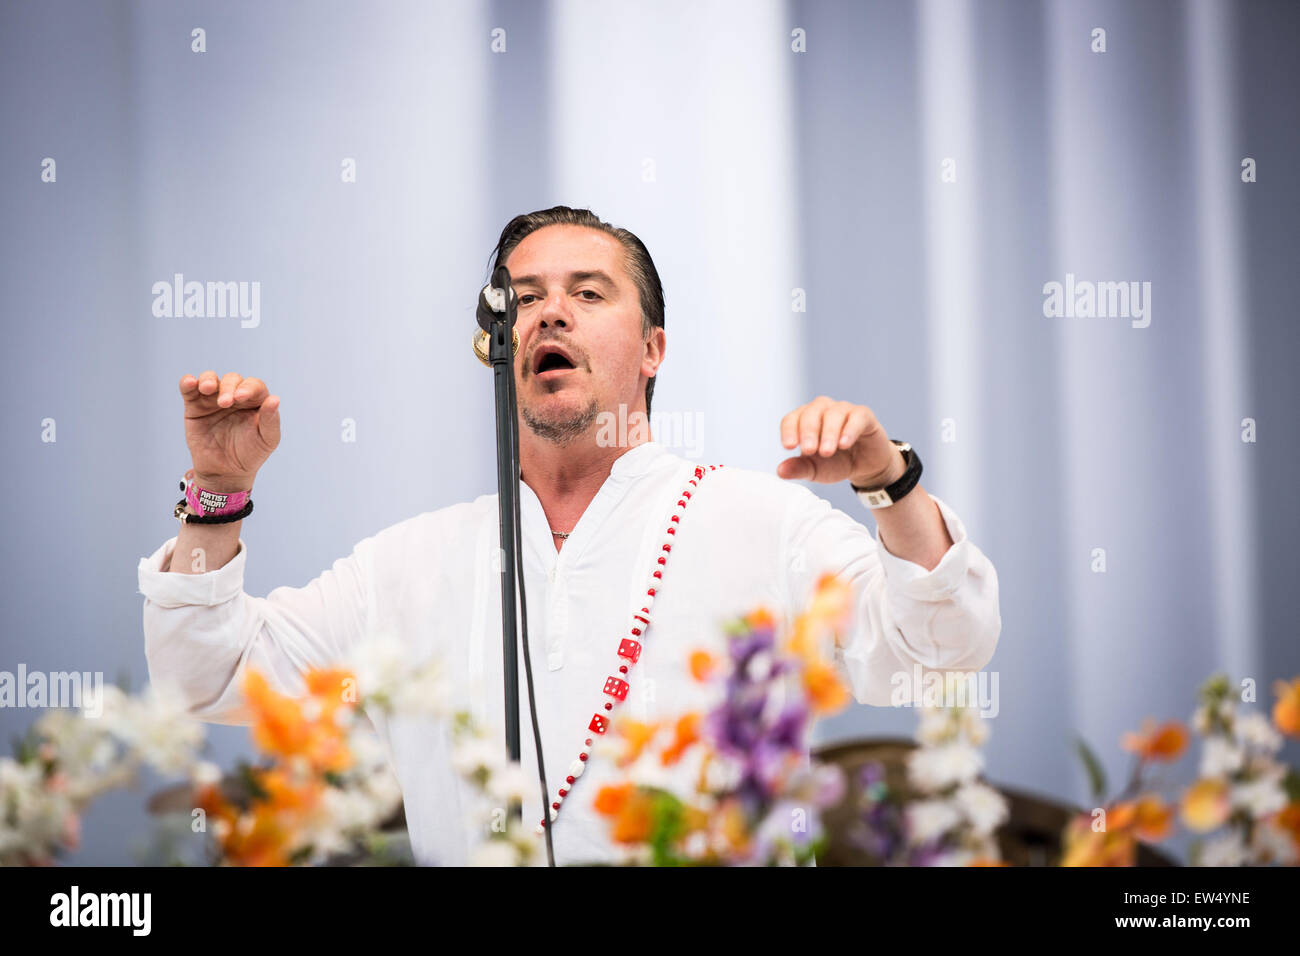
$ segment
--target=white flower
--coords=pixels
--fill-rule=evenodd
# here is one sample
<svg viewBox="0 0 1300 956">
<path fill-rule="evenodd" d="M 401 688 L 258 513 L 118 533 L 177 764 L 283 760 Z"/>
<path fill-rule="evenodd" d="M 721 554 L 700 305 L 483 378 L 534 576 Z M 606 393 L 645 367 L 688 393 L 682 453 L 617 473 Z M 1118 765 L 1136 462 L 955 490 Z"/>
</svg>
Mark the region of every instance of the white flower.
<svg viewBox="0 0 1300 956">
<path fill-rule="evenodd" d="M 626 769 L 626 778 L 636 786 L 673 790 L 674 775 L 654 753 L 643 753 L 641 757 Z"/>
<path fill-rule="evenodd" d="M 488 779 L 486 789 L 489 796 L 503 805 L 508 805 L 512 802 L 522 803 L 527 796 L 538 790 L 540 786 L 538 780 L 520 764 L 512 761 L 492 774 Z"/>
<path fill-rule="evenodd" d="M 191 782 L 197 786 L 215 785 L 221 781 L 223 774 L 219 766 L 209 761 L 200 761 L 195 763 L 190 772 Z"/>
<path fill-rule="evenodd" d="M 370 730 L 362 727 L 355 727 L 348 736 L 348 745 L 358 766 L 367 767 L 374 767 L 387 766 L 388 760 L 386 747 L 377 734 Z"/>
<path fill-rule="evenodd" d="M 1203 847 L 1198 863 L 1203 866 L 1240 866 L 1245 864 L 1248 858 L 1247 850 L 1239 833 L 1234 830 L 1226 834 L 1207 841 Z"/>
<path fill-rule="evenodd" d="M 944 710 L 936 708 L 922 708 L 916 736 L 919 742 L 932 746 L 941 744 L 950 738 L 953 734 L 952 721 Z"/>
<path fill-rule="evenodd" d="M 111 684 L 105 685 L 101 684 L 93 690 L 91 699 L 85 701 L 81 713 L 86 719 L 97 720 L 105 717 L 110 720 L 123 714 L 130 704 L 130 698 L 119 686 Z"/>
<path fill-rule="evenodd" d="M 401 641 L 392 634 L 384 633 L 357 644 L 345 663 L 357 680 L 357 689 L 363 699 L 386 693 L 400 682 L 411 669 L 407 651 Z"/>
<path fill-rule="evenodd" d="M 922 800 L 906 805 L 906 816 L 909 842 L 916 844 L 928 842 L 944 834 L 961 823 L 961 814 L 954 804 L 945 800 Z"/>
<path fill-rule="evenodd" d="M 403 798 L 400 783 L 392 772 L 386 767 L 381 770 L 369 775 L 363 785 L 364 789 L 381 812 L 380 823 L 387 819 L 397 808 Z"/>
<path fill-rule="evenodd" d="M 592 757 L 599 759 L 603 762 L 608 761 L 612 762 L 621 759 L 627 750 L 627 743 L 620 737 L 607 734 L 596 736 L 589 752 Z"/>
<path fill-rule="evenodd" d="M 706 833 L 700 830 L 696 830 L 689 834 L 684 840 L 682 845 L 683 853 L 688 859 L 697 860 L 702 859 L 708 851 L 708 839 Z"/>
<path fill-rule="evenodd" d="M 326 787 L 322 794 L 321 803 L 326 813 L 331 828 L 343 833 L 364 831 L 380 824 L 387 812 L 387 808 L 378 806 L 368 793 L 360 789 Z"/>
<path fill-rule="evenodd" d="M 171 774 L 184 772 L 190 766 L 203 742 L 204 732 L 200 722 L 191 716 L 179 691 L 167 685 L 151 685 L 139 697 L 118 699 L 108 706 L 110 698 L 106 699 L 104 718 L 107 727 L 140 760 L 162 773 Z"/>
<path fill-rule="evenodd" d="M 381 634 L 358 645 L 349 656 L 348 664 L 356 678 L 362 701 L 368 706 L 372 703 L 387 712 L 395 712 L 404 716 L 423 716 L 446 717 L 450 708 L 451 686 L 440 663 L 435 657 L 413 662 L 412 650 L 394 635 Z"/>
<path fill-rule="evenodd" d="M 1254 828 L 1252 847 L 1263 862 L 1272 862 L 1282 865 L 1294 865 L 1300 861 L 1295 845 L 1289 832 L 1276 826 L 1271 820 L 1263 820 Z"/>
<path fill-rule="evenodd" d="M 953 743 L 934 748 L 921 748 L 911 753 L 908 758 L 908 774 L 911 782 L 924 792 L 935 792 L 951 785 L 963 783 L 975 778 L 981 769 L 982 759 L 978 751 L 965 743 Z"/>
<path fill-rule="evenodd" d="M 1237 719 L 1234 728 L 1234 736 L 1244 746 L 1255 751 L 1272 754 L 1280 750 L 1283 744 L 1282 736 L 1272 725 L 1268 718 L 1255 710 Z"/>
<path fill-rule="evenodd" d="M 1231 788 L 1230 799 L 1233 806 L 1246 808 L 1254 819 L 1277 812 L 1285 807 L 1288 801 L 1278 773 L 1271 773 L 1253 780 L 1236 784 Z"/>
<path fill-rule="evenodd" d="M 477 867 L 513 867 L 519 865 L 519 853 L 516 847 L 508 840 L 490 839 L 479 844 L 474 850 L 471 856 L 470 865 Z"/>
<path fill-rule="evenodd" d="M 961 710 L 960 715 L 962 730 L 970 744 L 976 747 L 982 746 L 987 740 L 990 733 L 989 720 L 981 716 L 980 711 L 974 707 L 966 707 Z"/>
<path fill-rule="evenodd" d="M 7 757 L 0 757 L 0 794 L 4 794 L 6 799 L 21 801 L 42 789 L 42 771 L 38 764 L 23 764 Z"/>
<path fill-rule="evenodd" d="M 25 862 L 29 859 L 48 860 L 55 849 L 64 845 L 68 823 L 75 815 L 76 809 L 67 793 L 49 789 L 46 785 L 42 768 L 34 764 L 20 764 L 9 758 L 0 758 L 0 864 Z"/>
<path fill-rule="evenodd" d="M 761 651 L 752 655 L 747 663 L 746 673 L 751 680 L 758 682 L 766 680 L 770 675 L 774 661 L 771 652 Z"/>
<path fill-rule="evenodd" d="M 489 741 L 485 737 L 471 736 L 455 744 L 453 749 L 452 758 L 453 767 L 463 776 L 470 776 L 481 770 L 486 770 L 490 775 L 502 768 L 505 762 L 505 755 L 502 747 Z"/>
<path fill-rule="evenodd" d="M 990 834 L 1007 819 L 1009 812 L 1007 804 L 1002 795 L 992 788 L 976 782 L 962 785 L 954 794 L 953 800 L 961 810 L 977 835 L 982 836 Z"/>
<path fill-rule="evenodd" d="M 1192 725 L 1195 731 L 1199 734 L 1204 735 L 1208 733 L 1210 728 L 1210 716 L 1208 708 L 1204 705 L 1199 705 L 1193 713 L 1191 720 Z"/>
<path fill-rule="evenodd" d="M 1200 765 L 1200 777 L 1222 777 L 1230 775 L 1241 768 L 1244 756 L 1241 750 L 1225 737 L 1217 735 L 1205 738 Z"/>
<path fill-rule="evenodd" d="M 740 762 L 728 756 L 721 754 L 714 754 L 707 764 L 705 771 L 705 787 L 711 793 L 725 793 L 734 789 L 743 778 L 744 768 Z"/>
</svg>

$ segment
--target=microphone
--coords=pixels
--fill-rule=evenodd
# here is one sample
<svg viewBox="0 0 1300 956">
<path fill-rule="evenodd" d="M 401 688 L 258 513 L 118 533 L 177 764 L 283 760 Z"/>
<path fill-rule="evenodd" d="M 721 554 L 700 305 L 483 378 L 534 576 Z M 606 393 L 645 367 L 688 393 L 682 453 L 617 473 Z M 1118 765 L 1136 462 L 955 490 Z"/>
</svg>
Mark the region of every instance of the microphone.
<svg viewBox="0 0 1300 956">
<path fill-rule="evenodd" d="M 505 290 L 489 283 L 481 290 L 477 310 L 477 319 L 480 329 L 473 334 L 473 350 L 476 358 L 487 367 L 491 368 L 490 353 L 490 330 L 494 321 L 494 316 L 506 312 L 506 294 L 508 290 L 512 307 L 518 299 L 512 288 L 507 285 Z M 512 328 L 512 357 L 518 353 L 520 341 L 517 329 Z"/>
</svg>

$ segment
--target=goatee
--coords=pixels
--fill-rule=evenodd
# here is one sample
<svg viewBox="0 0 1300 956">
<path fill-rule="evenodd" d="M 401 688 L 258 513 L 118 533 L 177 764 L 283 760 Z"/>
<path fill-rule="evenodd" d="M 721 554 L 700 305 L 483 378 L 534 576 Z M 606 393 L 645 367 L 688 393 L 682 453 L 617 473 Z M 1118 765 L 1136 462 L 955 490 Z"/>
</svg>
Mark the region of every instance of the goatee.
<svg viewBox="0 0 1300 956">
<path fill-rule="evenodd" d="M 534 414 L 528 405 L 521 406 L 521 416 L 528 427 L 539 437 L 558 445 L 566 444 L 584 435 L 594 423 L 598 415 L 598 406 L 594 398 L 584 410 L 574 412 L 564 417 L 541 418 Z"/>
</svg>

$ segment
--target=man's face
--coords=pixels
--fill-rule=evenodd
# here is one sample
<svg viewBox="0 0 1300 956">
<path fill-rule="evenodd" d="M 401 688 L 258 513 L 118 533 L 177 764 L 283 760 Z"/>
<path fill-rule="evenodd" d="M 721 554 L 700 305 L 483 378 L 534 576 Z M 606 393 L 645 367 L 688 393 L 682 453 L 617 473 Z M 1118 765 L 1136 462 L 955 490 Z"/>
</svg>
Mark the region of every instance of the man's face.
<svg viewBox="0 0 1300 956">
<path fill-rule="evenodd" d="M 506 262 L 518 300 L 517 323 L 521 346 L 516 363 L 520 417 L 540 437 L 562 444 L 587 433 L 601 411 L 617 412 L 620 403 L 627 405 L 627 414 L 644 407 L 644 375 L 652 374 L 661 358 L 661 347 L 648 345 L 641 336 L 642 322 L 639 294 L 624 266 L 624 249 L 618 241 L 602 231 L 574 225 L 547 226 L 528 235 L 512 252 Z"/>
</svg>

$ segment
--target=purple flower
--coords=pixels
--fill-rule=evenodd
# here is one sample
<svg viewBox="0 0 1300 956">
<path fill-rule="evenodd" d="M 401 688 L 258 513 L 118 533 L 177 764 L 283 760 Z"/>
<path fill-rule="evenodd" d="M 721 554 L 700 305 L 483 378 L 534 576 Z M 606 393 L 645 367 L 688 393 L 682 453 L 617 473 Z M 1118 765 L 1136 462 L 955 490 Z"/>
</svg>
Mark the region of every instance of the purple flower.
<svg viewBox="0 0 1300 956">
<path fill-rule="evenodd" d="M 885 772 L 883 764 L 878 761 L 870 761 L 861 766 L 859 773 L 859 781 L 860 785 L 864 790 L 885 779 Z"/>
<path fill-rule="evenodd" d="M 798 701 L 788 706 L 777 718 L 770 729 L 769 737 L 772 742 L 793 750 L 802 750 L 804 731 L 809 713 L 805 703 Z"/>
<path fill-rule="evenodd" d="M 822 809 L 834 806 L 842 799 L 847 789 L 847 785 L 843 772 L 837 765 L 829 764 L 816 767 L 813 772 L 814 776 L 814 802 L 817 807 Z"/>
<path fill-rule="evenodd" d="M 746 670 L 752 658 L 759 653 L 772 651 L 775 643 L 774 632 L 771 628 L 764 628 L 733 636 L 730 643 L 730 653 L 736 671 L 742 673 Z"/>
</svg>

